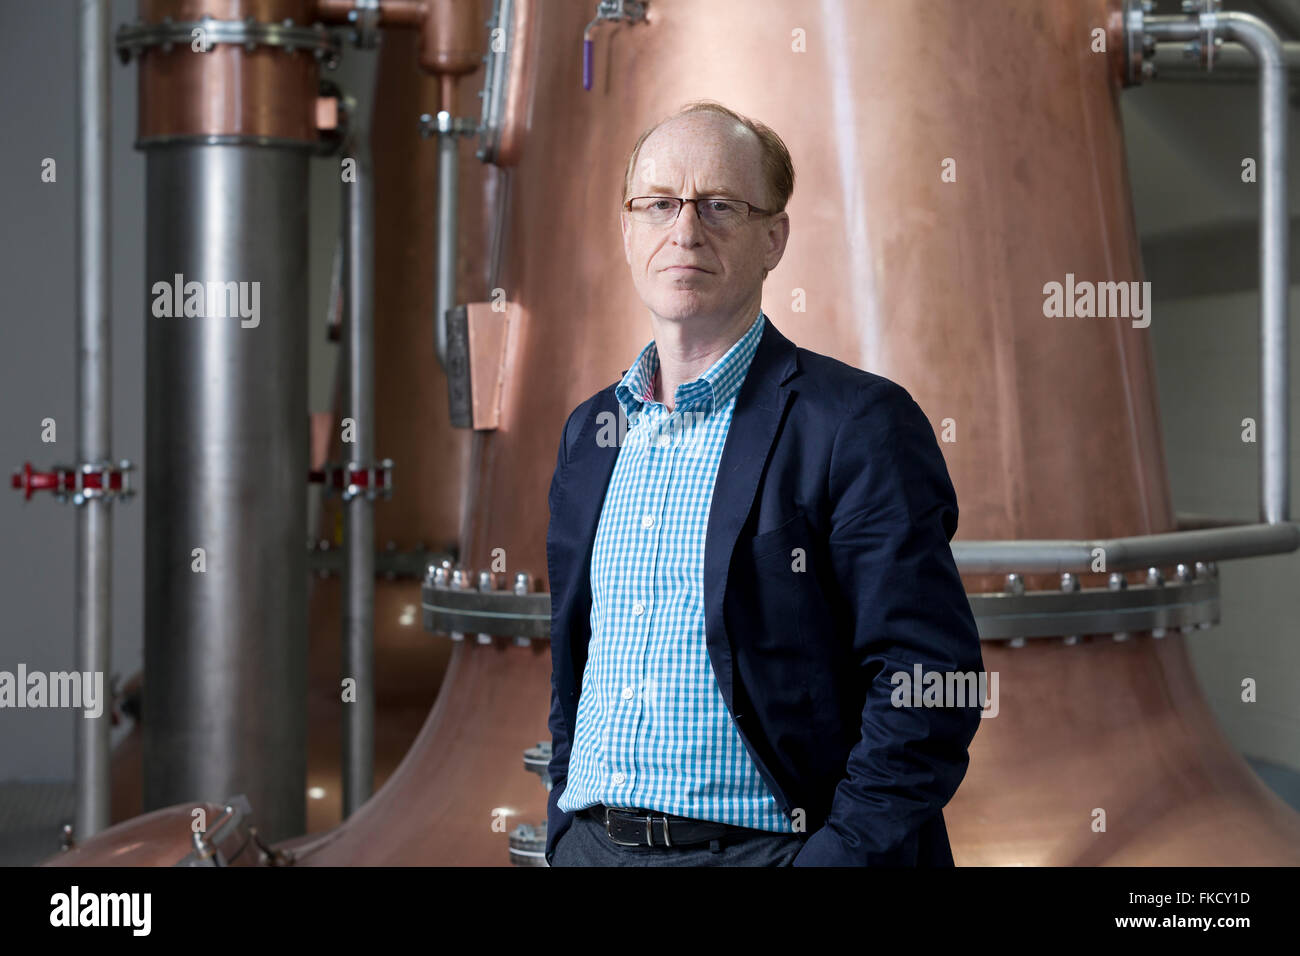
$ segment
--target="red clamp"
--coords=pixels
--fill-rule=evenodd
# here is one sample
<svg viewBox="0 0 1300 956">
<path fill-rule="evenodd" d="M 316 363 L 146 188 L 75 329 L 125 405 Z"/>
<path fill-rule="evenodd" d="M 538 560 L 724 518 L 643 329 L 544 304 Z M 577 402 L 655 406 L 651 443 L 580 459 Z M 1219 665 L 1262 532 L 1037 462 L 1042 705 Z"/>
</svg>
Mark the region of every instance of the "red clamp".
<svg viewBox="0 0 1300 956">
<path fill-rule="evenodd" d="M 48 472 L 34 471 L 30 462 L 26 462 L 22 468 L 11 476 L 11 488 L 23 490 L 24 500 L 30 500 L 33 491 L 50 490 L 61 501 L 66 502 L 70 496 L 74 504 L 81 505 L 91 498 L 128 498 L 135 493 L 128 477 L 134 466 L 126 459 L 115 465 L 107 462 L 87 463 L 75 467 L 56 465 Z"/>
<path fill-rule="evenodd" d="M 341 491 L 343 500 L 347 501 L 359 495 L 364 495 L 372 501 L 379 497 L 390 498 L 392 493 L 392 478 L 393 460 L 384 458 L 378 465 L 362 466 L 351 463 L 326 463 L 321 470 L 309 472 L 309 482 L 324 484 L 327 491 Z"/>
</svg>

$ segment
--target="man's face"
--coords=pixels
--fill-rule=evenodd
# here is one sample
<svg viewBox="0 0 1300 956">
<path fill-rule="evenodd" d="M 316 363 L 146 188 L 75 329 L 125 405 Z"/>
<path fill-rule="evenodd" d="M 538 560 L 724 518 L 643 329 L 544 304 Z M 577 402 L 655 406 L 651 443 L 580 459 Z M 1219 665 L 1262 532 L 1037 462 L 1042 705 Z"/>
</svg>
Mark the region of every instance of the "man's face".
<svg viewBox="0 0 1300 956">
<path fill-rule="evenodd" d="M 774 269 L 784 253 L 790 222 L 785 212 L 765 217 L 757 213 L 734 228 L 723 230 L 703 226 L 693 203 L 685 203 L 674 223 L 660 226 L 632 220 L 625 210 L 621 216 L 625 253 L 639 297 L 650 310 L 662 319 L 728 318 L 761 290 L 763 268 Z M 744 200 L 757 207 L 770 210 L 773 203 L 762 174 L 759 142 L 751 131 L 721 115 L 705 113 L 682 116 L 666 122 L 647 137 L 638 156 L 628 200 L 637 196 L 722 197 Z"/>
</svg>

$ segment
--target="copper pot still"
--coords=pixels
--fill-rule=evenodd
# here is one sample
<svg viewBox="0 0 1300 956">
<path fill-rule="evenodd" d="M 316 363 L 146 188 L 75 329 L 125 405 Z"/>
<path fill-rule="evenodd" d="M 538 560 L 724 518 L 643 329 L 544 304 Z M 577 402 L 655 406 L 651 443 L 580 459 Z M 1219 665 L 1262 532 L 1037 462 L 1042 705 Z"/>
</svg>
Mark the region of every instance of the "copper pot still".
<svg viewBox="0 0 1300 956">
<path fill-rule="evenodd" d="M 1120 39 L 1117 1 L 828 0 L 817 5 L 790 0 L 652 0 L 643 21 L 601 25 L 594 33 L 591 90 L 582 87 L 582 36 L 595 4 L 516 0 L 520 76 L 513 77 L 503 138 L 501 268 L 495 279 L 516 311 L 502 354 L 499 422 L 473 435 L 460 544 L 465 565 L 487 568 L 495 548 L 505 548 L 511 571 L 545 568 L 546 498 L 561 425 L 574 405 L 615 380 L 652 332 L 626 270 L 617 218 L 624 162 L 640 130 L 690 100 L 709 97 L 773 126 L 791 148 L 797 172 L 787 256 L 766 281 L 764 311 L 793 342 L 899 381 L 953 441 L 942 445 L 962 508 L 958 540 L 1112 537 L 1174 530 L 1148 333 L 1119 320 L 1045 320 L 1042 286 L 1069 273 L 1115 282 L 1142 279 L 1118 106 Z M 1300 817 L 1270 793 L 1219 732 L 1192 671 L 1184 636 L 1135 633 L 1126 642 L 1092 634 L 1073 644 L 1045 638 L 1019 648 L 986 641 L 985 668 L 1000 675 L 1000 710 L 976 734 L 966 779 L 945 812 L 957 865 L 1271 865 L 1300 863 Z M 327 834 L 280 844 L 297 865 L 505 865 L 511 828 L 545 821 L 545 790 L 520 766 L 523 749 L 547 738 L 550 654 L 500 641 L 457 644 L 440 696 L 414 746 L 388 783 L 350 819 Z M 1001 578 L 968 577 L 970 592 L 1000 590 Z M 1091 51 L 1091 30 L 1106 29 L 1109 53 Z"/>
<path fill-rule="evenodd" d="M 951 420 L 959 440 L 942 445 L 961 503 L 960 539 L 1093 538 L 1174 530 L 1147 329 L 1112 320 L 1045 322 L 1042 285 L 1071 273 L 1119 282 L 1142 279 L 1119 114 L 1120 8 L 1110 0 L 1046 4 L 1034 0 L 823 3 L 655 0 L 643 22 L 601 26 L 595 32 L 591 90 L 580 86 L 579 41 L 591 4 L 522 2 L 517 52 L 528 67 L 502 137 L 519 137 L 511 169 L 501 285 L 521 313 L 507 345 L 499 428 L 476 433 L 463 554 L 471 567 L 486 566 L 493 548 L 505 546 L 513 567 L 545 567 L 546 496 L 560 424 L 575 405 L 616 378 L 652 332 L 626 271 L 616 217 L 625 157 L 641 128 L 694 98 L 714 98 L 777 129 L 793 152 L 798 180 L 790 206 L 792 238 L 784 260 L 766 281 L 764 310 L 795 343 L 900 381 L 928 413 L 938 433 Z M 1121 643 L 1097 634 L 1073 644 L 1047 639 L 1019 648 L 986 641 L 985 666 L 1000 676 L 1000 712 L 976 734 L 967 778 L 945 812 L 958 865 L 1300 864 L 1300 819 L 1258 780 L 1218 730 L 1191 669 L 1184 636 L 1140 633 Z M 541 791 L 526 799 L 494 769 L 482 778 L 484 752 L 499 746 L 501 767 L 546 730 L 549 660 L 545 655 L 499 647 L 461 647 L 438 705 L 403 767 L 374 800 L 301 863 L 503 863 L 505 838 L 490 825 L 501 807 L 529 823 L 546 817 Z M 1001 578 L 971 576 L 970 592 L 1000 590 Z M 1098 26 L 1107 31 L 1109 54 L 1093 53 L 1089 39 Z M 946 162 L 956 168 L 955 183 L 940 177 Z"/>
</svg>

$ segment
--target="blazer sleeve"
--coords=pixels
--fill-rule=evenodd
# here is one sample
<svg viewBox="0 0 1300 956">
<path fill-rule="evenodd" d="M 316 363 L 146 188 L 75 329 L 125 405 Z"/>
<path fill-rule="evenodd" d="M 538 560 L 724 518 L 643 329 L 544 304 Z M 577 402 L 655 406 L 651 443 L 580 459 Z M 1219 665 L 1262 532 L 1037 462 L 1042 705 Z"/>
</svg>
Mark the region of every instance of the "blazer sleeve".
<svg viewBox="0 0 1300 956">
<path fill-rule="evenodd" d="M 968 748 L 981 720 L 978 700 L 962 706 L 893 706 L 894 676 L 900 670 L 912 678 L 919 663 L 922 674 L 983 671 L 978 632 L 949 544 L 957 528 L 958 510 L 955 492 L 933 430 L 925 414 L 902 386 L 884 378 L 863 387 L 836 431 L 827 481 L 831 508 L 829 552 L 833 574 L 850 613 L 853 655 L 867 688 L 861 721 L 861 737 L 849 754 L 845 774 L 836 789 L 825 825 L 812 833 L 793 862 L 797 866 L 912 865 L 919 833 L 952 797 L 968 766 Z"/>
<path fill-rule="evenodd" d="M 570 742 L 559 699 L 555 669 L 553 664 L 551 678 L 551 699 L 548 726 L 552 736 L 552 756 L 548 766 L 548 774 L 552 782 L 552 789 L 549 796 L 552 804 L 557 801 L 564 788 L 566 780 L 570 749 Z M 579 409 L 575 409 L 566 421 L 561 433 L 555 469 L 548 494 L 548 510 L 553 521 L 559 494 L 561 490 L 561 473 L 567 462 L 570 442 L 569 431 Z M 552 643 L 553 661 L 556 633 L 556 620 L 552 617 Z M 554 600 L 555 584 L 553 580 L 548 582 Z"/>
</svg>

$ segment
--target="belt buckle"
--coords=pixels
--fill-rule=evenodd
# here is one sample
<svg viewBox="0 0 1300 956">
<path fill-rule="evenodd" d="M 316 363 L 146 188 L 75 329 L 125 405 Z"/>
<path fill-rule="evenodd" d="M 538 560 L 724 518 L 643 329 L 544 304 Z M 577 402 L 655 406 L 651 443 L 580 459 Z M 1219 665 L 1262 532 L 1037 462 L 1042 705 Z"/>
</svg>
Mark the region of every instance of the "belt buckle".
<svg viewBox="0 0 1300 956">
<path fill-rule="evenodd" d="M 654 817 L 653 813 L 646 815 L 646 827 L 647 843 L 641 845 L 640 841 L 630 842 L 622 841 L 613 835 L 611 827 L 611 814 L 614 809 L 606 805 L 606 834 L 611 841 L 620 846 L 639 846 L 643 845 L 654 846 L 653 829 Z M 669 823 L 666 816 L 661 818 L 664 832 L 664 845 L 671 847 L 672 843 L 669 832 Z"/>
</svg>

